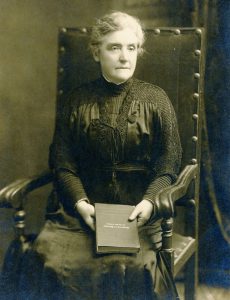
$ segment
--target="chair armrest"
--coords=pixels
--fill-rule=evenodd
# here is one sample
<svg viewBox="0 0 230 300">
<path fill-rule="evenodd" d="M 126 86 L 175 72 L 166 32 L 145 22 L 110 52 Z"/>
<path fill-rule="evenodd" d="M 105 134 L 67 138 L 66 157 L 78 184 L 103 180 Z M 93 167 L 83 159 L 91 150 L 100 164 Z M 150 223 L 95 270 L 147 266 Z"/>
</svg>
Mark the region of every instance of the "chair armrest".
<svg viewBox="0 0 230 300">
<path fill-rule="evenodd" d="M 179 175 L 175 183 L 172 185 L 161 190 L 157 195 L 155 201 L 155 216 L 158 218 L 156 219 L 161 218 L 168 219 L 175 216 L 174 204 L 180 199 L 184 196 L 186 195 L 188 188 L 191 182 L 195 177 L 197 173 L 198 167 L 197 163 L 193 165 L 187 165 L 182 171 Z"/>
<path fill-rule="evenodd" d="M 23 201 L 28 193 L 53 181 L 53 173 L 49 170 L 48 170 L 38 175 L 28 178 L 20 179 L 13 182 L 7 186 L 0 190 L 0 208 L 19 208 L 23 206 Z"/>
</svg>

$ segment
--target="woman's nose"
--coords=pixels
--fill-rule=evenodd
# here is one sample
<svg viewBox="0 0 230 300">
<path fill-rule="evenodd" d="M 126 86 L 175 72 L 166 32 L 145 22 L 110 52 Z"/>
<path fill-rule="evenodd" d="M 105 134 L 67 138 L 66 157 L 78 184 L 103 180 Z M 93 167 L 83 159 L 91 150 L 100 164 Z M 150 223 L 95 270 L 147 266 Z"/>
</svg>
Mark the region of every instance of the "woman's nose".
<svg viewBox="0 0 230 300">
<path fill-rule="evenodd" d="M 128 54 L 126 49 L 121 49 L 120 55 L 119 59 L 121 60 L 119 61 L 127 61 L 128 59 Z"/>
</svg>

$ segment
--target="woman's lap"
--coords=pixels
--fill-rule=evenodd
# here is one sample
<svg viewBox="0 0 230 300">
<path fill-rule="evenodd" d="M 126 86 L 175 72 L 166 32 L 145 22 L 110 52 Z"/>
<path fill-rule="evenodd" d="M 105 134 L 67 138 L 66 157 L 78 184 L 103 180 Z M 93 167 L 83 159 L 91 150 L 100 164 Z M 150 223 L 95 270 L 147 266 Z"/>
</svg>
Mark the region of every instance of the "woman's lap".
<svg viewBox="0 0 230 300">
<path fill-rule="evenodd" d="M 47 221 L 43 229 L 34 244 L 33 248 L 28 255 L 25 267 L 27 270 L 22 278 L 22 282 L 21 286 L 28 295 L 30 289 L 35 291 L 29 299 L 93 299 L 107 300 L 112 299 L 153 299 L 155 281 L 156 265 L 156 253 L 150 240 L 143 231 L 140 233 L 141 251 L 137 254 L 116 254 L 102 255 L 96 254 L 94 234 L 80 229 L 73 229 L 71 230 L 51 221 Z M 28 268 L 34 268 L 34 275 L 28 273 Z M 39 291 L 37 286 L 38 282 L 41 287 Z M 36 294 L 41 296 L 36 298 Z M 55 296 L 52 297 L 53 292 Z"/>
</svg>

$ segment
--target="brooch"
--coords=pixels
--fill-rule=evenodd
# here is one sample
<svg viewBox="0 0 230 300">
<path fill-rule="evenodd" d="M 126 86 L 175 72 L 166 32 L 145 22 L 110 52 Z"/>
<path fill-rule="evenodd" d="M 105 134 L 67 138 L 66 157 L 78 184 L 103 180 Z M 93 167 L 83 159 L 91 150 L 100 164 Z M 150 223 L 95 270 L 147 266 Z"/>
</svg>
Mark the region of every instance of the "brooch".
<svg viewBox="0 0 230 300">
<path fill-rule="evenodd" d="M 129 115 L 127 119 L 128 119 L 128 121 L 132 124 L 136 122 L 137 116 L 137 112 L 134 112 L 130 115 Z"/>
</svg>

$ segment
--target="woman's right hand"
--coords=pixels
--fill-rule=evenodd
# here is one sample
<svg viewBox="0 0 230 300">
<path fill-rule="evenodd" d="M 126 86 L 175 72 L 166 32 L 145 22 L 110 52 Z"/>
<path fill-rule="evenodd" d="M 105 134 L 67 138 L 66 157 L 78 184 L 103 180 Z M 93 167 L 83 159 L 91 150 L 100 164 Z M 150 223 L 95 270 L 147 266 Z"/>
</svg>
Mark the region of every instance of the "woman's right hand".
<svg viewBox="0 0 230 300">
<path fill-rule="evenodd" d="M 95 231 L 95 210 L 94 206 L 85 201 L 80 201 L 80 202 L 76 204 L 76 208 L 78 212 L 81 216 L 87 225 L 94 231 Z"/>
</svg>

